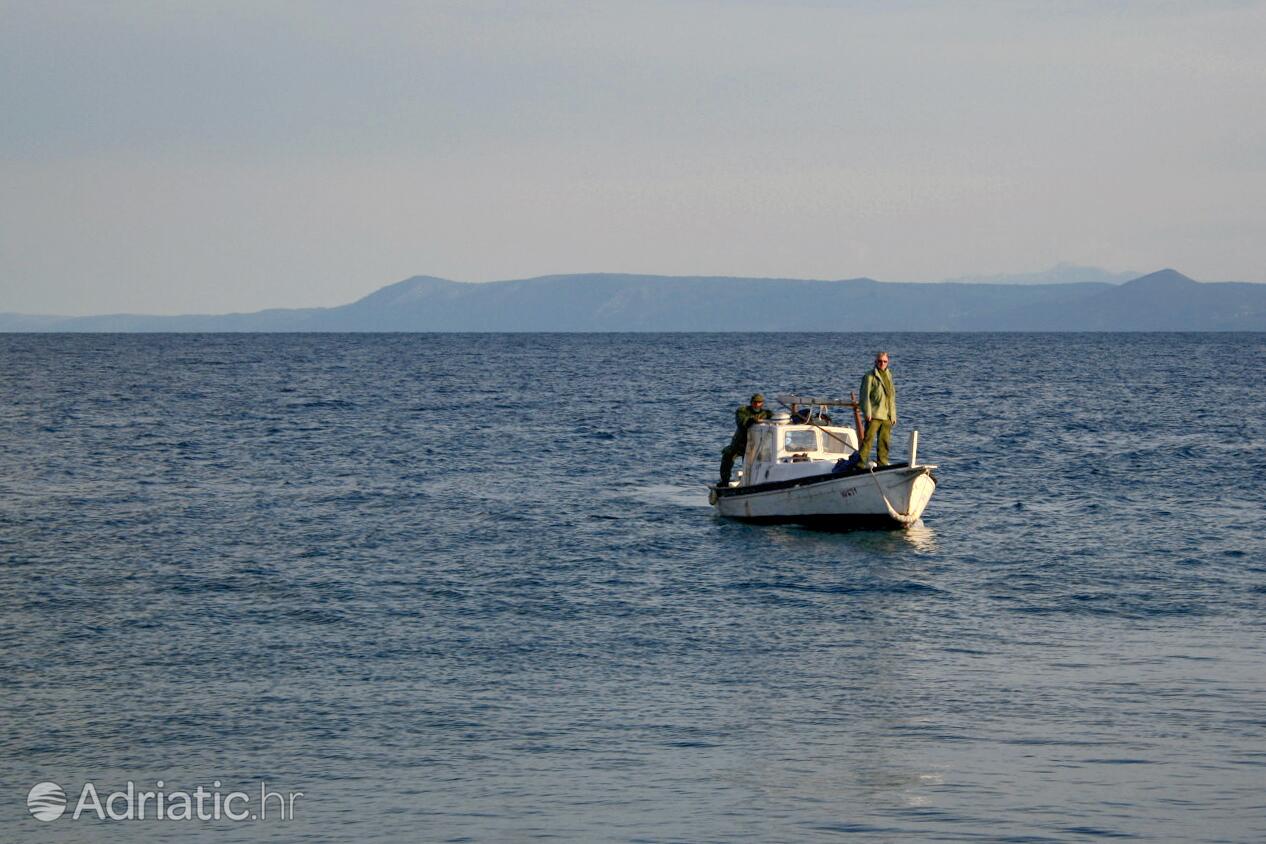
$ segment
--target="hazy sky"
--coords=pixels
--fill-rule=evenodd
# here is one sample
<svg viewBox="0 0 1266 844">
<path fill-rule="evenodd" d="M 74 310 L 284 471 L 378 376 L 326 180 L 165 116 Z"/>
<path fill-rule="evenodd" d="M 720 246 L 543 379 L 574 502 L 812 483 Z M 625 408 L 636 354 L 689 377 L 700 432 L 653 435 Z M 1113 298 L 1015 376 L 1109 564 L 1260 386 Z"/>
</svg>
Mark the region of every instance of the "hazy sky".
<svg viewBox="0 0 1266 844">
<path fill-rule="evenodd" d="M 1172 266 L 1202 280 L 1266 280 L 1266 4 L 1241 2 L 699 2 L 367 2 L 214 3 L 0 0 L 0 312 L 205 312 L 344 303 L 414 273 L 471 281 L 597 271 L 915 280 L 1041 269 L 1060 261 L 1142 271 Z"/>
</svg>

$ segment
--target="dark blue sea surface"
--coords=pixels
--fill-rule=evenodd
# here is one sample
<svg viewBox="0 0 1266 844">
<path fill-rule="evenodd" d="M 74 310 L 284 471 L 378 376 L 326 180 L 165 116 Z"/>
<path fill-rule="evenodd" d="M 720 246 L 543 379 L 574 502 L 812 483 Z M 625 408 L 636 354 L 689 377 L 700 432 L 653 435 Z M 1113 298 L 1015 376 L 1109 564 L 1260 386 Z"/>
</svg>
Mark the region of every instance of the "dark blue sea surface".
<svg viewBox="0 0 1266 844">
<path fill-rule="evenodd" d="M 1266 825 L 1266 335 L 0 335 L 0 838 L 9 841 L 783 841 L 1079 841 L 1102 837 L 1155 841 L 1264 841 Z M 724 522 L 705 501 L 736 408 L 752 391 L 853 391 L 877 348 L 889 349 L 899 394 L 896 459 L 914 427 L 941 481 L 921 525 L 908 531 L 835 533 Z M 105 792 L 141 788 L 241 787 L 303 792 L 292 821 L 38 821 L 26 810 L 28 788 L 56 781 L 75 802 L 85 781 Z"/>
</svg>

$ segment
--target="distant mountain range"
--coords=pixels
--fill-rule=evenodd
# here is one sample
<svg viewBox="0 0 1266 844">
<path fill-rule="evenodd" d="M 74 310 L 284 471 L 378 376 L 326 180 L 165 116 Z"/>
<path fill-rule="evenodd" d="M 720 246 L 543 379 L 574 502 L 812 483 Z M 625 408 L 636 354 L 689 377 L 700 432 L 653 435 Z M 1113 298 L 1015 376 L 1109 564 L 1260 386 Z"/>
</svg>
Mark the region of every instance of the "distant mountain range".
<svg viewBox="0 0 1266 844">
<path fill-rule="evenodd" d="M 1039 272 L 1016 274 L 1000 274 L 981 276 L 966 276 L 950 279 L 946 281 L 961 283 L 1014 284 L 1058 284 L 1092 282 L 1115 284 L 1121 284 L 1139 277 L 1141 273 L 1133 272 L 1116 273 L 1093 267 L 1083 266 L 1062 262 L 1049 269 Z"/>
<path fill-rule="evenodd" d="M 1120 283 L 1097 281 L 997 283 L 957 281 L 937 283 L 885 283 L 866 278 L 834 281 L 713 277 L 679 277 L 607 274 L 550 276 L 501 282 L 465 283 L 421 275 L 387 286 L 353 303 L 333 308 L 282 309 L 220 315 L 162 316 L 120 315 L 69 317 L 0 314 L 0 332 L 442 332 L 851 331 L 1266 331 L 1266 284 L 1230 282 L 1199 283 L 1174 270 L 1167 269 Z"/>
</svg>

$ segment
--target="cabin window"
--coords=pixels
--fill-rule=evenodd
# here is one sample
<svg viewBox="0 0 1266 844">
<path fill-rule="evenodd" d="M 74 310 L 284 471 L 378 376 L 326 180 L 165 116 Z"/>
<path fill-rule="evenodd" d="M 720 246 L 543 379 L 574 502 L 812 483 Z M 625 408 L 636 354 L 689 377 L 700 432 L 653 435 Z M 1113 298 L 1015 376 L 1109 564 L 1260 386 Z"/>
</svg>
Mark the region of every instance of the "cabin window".
<svg viewBox="0 0 1266 844">
<path fill-rule="evenodd" d="M 806 430 L 789 430 L 784 433 L 783 452 L 788 453 L 798 453 L 818 450 L 817 439 L 817 432 L 811 429 Z"/>
<path fill-rule="evenodd" d="M 855 450 L 846 432 L 837 430 L 831 431 L 829 435 L 824 432 L 824 450 L 829 453 L 850 454 Z"/>
</svg>

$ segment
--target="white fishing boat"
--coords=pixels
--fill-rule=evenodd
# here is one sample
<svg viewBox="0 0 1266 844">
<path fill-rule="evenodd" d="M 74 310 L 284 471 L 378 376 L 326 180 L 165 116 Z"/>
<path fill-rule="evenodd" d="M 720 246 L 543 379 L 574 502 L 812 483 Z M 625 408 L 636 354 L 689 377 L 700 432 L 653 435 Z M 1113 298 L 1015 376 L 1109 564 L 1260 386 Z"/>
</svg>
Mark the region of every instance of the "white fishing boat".
<svg viewBox="0 0 1266 844">
<path fill-rule="evenodd" d="M 709 499 L 721 516 L 757 522 L 792 522 L 831 528 L 868 527 L 905 528 L 918 523 L 935 489 L 934 465 L 917 463 L 918 431 L 910 435 L 908 461 L 880 467 L 855 460 L 861 425 L 855 400 L 826 399 L 806 396 L 777 396 L 786 409 L 767 421 L 750 426 L 743 470 L 736 482 L 710 488 Z M 830 421 L 827 408 L 852 408 L 857 429 Z"/>
</svg>

